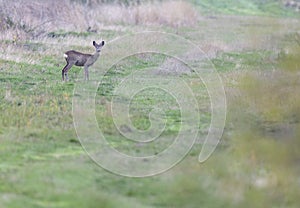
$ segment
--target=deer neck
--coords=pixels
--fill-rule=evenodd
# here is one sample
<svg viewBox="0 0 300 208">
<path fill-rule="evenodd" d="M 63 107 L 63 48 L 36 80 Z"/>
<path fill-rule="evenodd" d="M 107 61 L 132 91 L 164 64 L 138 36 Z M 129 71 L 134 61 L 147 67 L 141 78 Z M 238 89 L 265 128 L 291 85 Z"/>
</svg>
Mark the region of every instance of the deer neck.
<svg viewBox="0 0 300 208">
<path fill-rule="evenodd" d="M 92 62 L 95 63 L 93 62 L 97 61 L 98 57 L 99 59 L 100 53 L 101 52 L 95 52 L 91 57 Z"/>
</svg>

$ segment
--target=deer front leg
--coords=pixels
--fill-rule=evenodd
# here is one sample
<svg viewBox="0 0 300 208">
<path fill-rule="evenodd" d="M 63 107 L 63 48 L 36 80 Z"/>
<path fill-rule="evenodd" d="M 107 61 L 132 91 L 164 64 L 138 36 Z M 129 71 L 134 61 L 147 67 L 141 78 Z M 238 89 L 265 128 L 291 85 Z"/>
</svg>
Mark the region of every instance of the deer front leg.
<svg viewBox="0 0 300 208">
<path fill-rule="evenodd" d="M 67 82 L 68 80 L 68 70 L 74 65 L 72 64 L 68 62 L 67 62 L 66 66 L 62 69 L 62 78 L 63 82 L 65 77 Z"/>
<path fill-rule="evenodd" d="M 84 68 L 85 77 L 85 81 L 88 81 L 89 79 L 89 75 L 88 66 L 85 65 Z"/>
</svg>

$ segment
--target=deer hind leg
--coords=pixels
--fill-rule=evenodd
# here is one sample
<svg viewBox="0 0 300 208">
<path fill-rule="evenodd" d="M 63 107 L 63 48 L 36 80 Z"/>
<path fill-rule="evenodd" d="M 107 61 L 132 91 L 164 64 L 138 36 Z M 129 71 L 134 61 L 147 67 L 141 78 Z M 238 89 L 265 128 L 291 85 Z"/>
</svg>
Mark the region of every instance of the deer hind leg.
<svg viewBox="0 0 300 208">
<path fill-rule="evenodd" d="M 71 63 L 67 62 L 66 66 L 62 69 L 62 78 L 63 82 L 65 77 L 67 82 L 68 80 L 68 70 L 74 65 Z"/>
</svg>

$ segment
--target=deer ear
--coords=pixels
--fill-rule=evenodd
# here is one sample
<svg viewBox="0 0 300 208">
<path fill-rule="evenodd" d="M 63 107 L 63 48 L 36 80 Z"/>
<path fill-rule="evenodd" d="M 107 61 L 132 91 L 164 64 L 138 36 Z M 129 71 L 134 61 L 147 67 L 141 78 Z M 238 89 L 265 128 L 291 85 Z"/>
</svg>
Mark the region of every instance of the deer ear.
<svg viewBox="0 0 300 208">
<path fill-rule="evenodd" d="M 94 47 L 96 44 L 96 42 L 94 40 L 93 43 Z"/>
<path fill-rule="evenodd" d="M 103 40 L 102 42 L 102 46 L 104 46 L 105 42 Z"/>
</svg>

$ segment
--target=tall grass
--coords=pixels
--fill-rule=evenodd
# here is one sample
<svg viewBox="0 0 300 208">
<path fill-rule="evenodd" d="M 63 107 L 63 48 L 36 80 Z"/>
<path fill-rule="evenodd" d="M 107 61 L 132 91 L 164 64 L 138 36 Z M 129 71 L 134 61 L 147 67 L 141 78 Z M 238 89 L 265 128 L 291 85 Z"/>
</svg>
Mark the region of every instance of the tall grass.
<svg viewBox="0 0 300 208">
<path fill-rule="evenodd" d="M 198 14 L 190 3 L 183 1 L 166 1 L 160 2 L 156 1 L 146 2 L 139 4 L 127 5 L 114 3 L 108 4 L 93 2 L 92 6 L 77 1 L 65 0 L 53 0 L 55 1 L 45 0 L 41 1 L 37 0 L 26 1 L 22 0 L 14 0 L 10 1 L 0 0 L 0 30 L 5 31 L 12 29 L 16 34 L 11 37 L 17 38 L 28 35 L 35 37 L 41 36 L 50 31 L 64 30 L 67 31 L 100 31 L 104 26 L 117 24 L 134 25 L 163 25 L 172 27 L 191 26 L 197 22 Z"/>
</svg>

